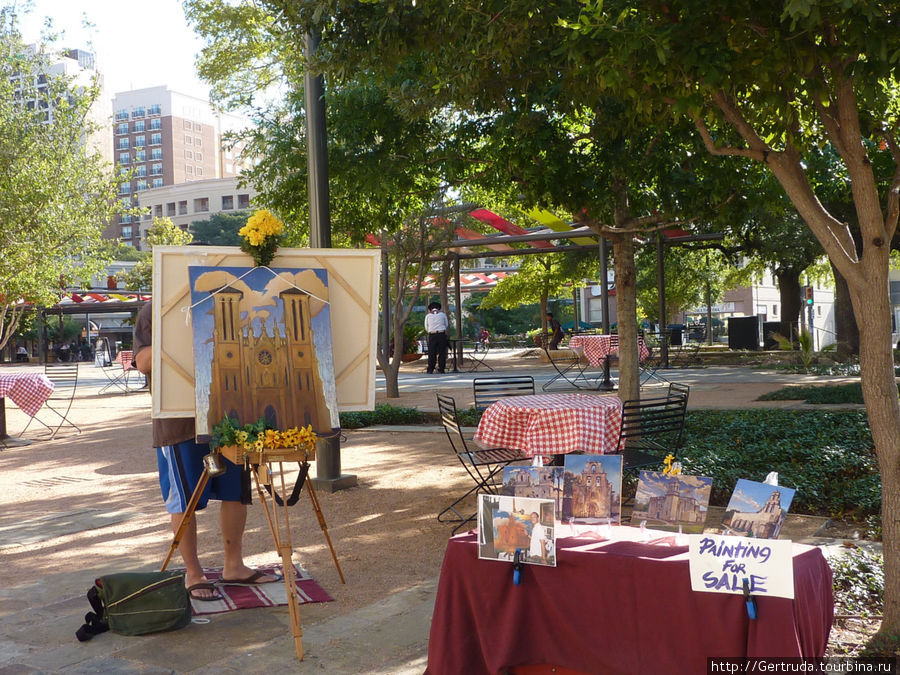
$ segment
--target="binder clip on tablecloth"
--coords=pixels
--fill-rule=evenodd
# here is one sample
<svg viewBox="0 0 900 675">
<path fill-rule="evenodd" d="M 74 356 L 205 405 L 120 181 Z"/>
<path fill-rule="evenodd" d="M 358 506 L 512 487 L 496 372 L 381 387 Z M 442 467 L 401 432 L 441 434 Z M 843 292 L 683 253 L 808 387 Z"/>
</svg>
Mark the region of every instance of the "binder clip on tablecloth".
<svg viewBox="0 0 900 675">
<path fill-rule="evenodd" d="M 514 585 L 520 585 L 522 582 L 522 576 L 524 569 L 524 565 L 523 561 L 524 557 L 524 553 L 521 548 L 517 548 L 515 552 L 513 564 L 513 581 Z"/>
<path fill-rule="evenodd" d="M 749 580 L 744 577 L 742 584 L 743 592 L 748 615 L 751 620 L 757 619 L 757 607 L 755 599 L 750 593 L 749 586 Z"/>
</svg>

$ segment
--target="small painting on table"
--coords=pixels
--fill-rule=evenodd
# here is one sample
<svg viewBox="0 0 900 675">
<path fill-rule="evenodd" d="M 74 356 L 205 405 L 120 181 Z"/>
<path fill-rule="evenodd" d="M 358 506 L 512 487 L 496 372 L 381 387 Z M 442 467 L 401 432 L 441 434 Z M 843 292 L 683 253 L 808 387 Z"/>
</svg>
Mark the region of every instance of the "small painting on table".
<svg viewBox="0 0 900 675">
<path fill-rule="evenodd" d="M 478 514 L 479 558 L 502 561 L 514 562 L 518 550 L 520 560 L 525 563 L 547 566 L 556 566 L 554 500 L 515 497 L 506 495 L 478 494 Z"/>
<path fill-rule="evenodd" d="M 639 526 L 644 521 L 649 528 L 697 534 L 704 531 L 713 478 L 678 474 L 674 475 L 657 472 L 640 471 L 631 520 L 631 526 Z"/>
<path fill-rule="evenodd" d="M 563 493 L 563 467 L 506 467 L 503 472 L 502 495 L 524 498 L 549 499 L 554 501 L 556 518 L 559 519 L 562 507 Z"/>
<path fill-rule="evenodd" d="M 561 521 L 590 525 L 620 524 L 621 515 L 622 470 L 623 460 L 622 455 L 582 455 L 570 454 L 565 456 L 564 477 L 564 494 L 561 515 Z"/>
<path fill-rule="evenodd" d="M 761 538 L 774 539 L 778 537 L 796 490 L 791 488 L 776 486 L 744 479 L 739 479 L 727 506 L 722 525 L 722 533 L 728 535 L 740 535 Z"/>
</svg>

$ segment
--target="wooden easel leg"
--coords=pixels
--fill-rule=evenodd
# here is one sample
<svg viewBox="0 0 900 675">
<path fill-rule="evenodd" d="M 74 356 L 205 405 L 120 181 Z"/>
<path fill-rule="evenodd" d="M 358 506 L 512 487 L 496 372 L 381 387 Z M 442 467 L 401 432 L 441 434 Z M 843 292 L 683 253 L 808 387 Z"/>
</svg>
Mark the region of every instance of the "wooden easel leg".
<svg viewBox="0 0 900 675">
<path fill-rule="evenodd" d="M 197 505 L 209 478 L 209 474 L 205 467 L 203 471 L 196 487 L 188 503 L 174 535 L 169 551 L 161 567 L 161 571 L 165 571 L 175 551 L 179 545 L 185 529 L 194 515 Z"/>
<path fill-rule="evenodd" d="M 324 516 L 319 504 L 315 490 L 311 481 L 307 481 L 306 486 L 314 511 L 317 517 L 318 521 L 327 541 L 333 559 L 342 583 L 346 584 L 341 568 L 328 531 Z"/>
</svg>

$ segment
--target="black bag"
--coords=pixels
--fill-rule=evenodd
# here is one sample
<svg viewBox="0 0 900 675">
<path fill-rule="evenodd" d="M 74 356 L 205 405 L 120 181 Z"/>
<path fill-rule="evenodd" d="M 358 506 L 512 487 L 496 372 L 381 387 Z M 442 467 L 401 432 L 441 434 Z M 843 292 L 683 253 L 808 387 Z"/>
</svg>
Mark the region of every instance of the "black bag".
<svg viewBox="0 0 900 675">
<path fill-rule="evenodd" d="M 144 573 L 121 573 L 106 575 L 97 579 L 86 595 L 94 611 L 85 614 L 85 624 L 75 633 L 78 640 L 83 642 L 91 639 L 95 635 L 109 630 L 122 635 L 139 635 L 182 628 L 190 623 L 192 615 L 190 599 L 184 584 L 184 574 L 177 572 L 148 572 Z"/>
</svg>

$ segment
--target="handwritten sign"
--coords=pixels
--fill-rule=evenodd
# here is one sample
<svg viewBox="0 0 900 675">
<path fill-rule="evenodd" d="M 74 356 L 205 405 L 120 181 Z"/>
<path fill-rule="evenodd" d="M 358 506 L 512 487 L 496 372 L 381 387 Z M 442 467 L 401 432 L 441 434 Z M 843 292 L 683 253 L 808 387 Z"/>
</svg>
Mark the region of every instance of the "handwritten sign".
<svg viewBox="0 0 900 675">
<path fill-rule="evenodd" d="M 775 540 L 705 534 L 689 536 L 689 560 L 692 590 L 697 591 L 743 594 L 745 581 L 751 595 L 794 598 L 792 551 L 792 542 L 787 540 Z"/>
</svg>

